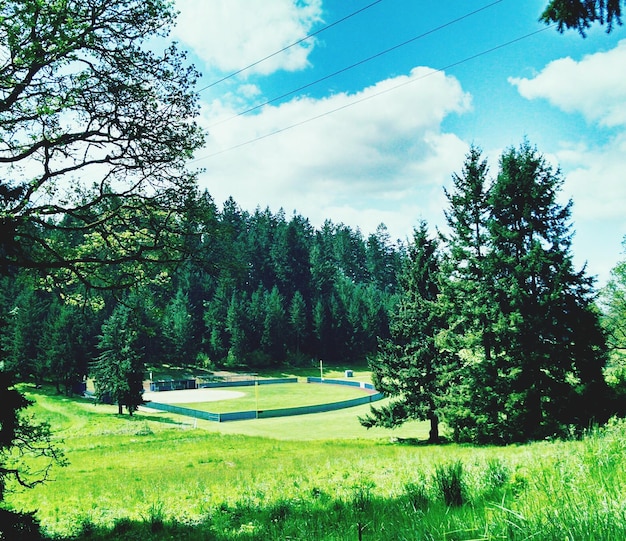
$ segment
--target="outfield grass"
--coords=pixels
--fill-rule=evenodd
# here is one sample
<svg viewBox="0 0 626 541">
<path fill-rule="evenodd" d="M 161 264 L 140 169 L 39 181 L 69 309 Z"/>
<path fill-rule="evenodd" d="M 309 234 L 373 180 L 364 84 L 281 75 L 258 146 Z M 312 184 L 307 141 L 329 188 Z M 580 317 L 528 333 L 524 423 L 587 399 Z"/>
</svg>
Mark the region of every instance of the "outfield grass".
<svg viewBox="0 0 626 541">
<path fill-rule="evenodd" d="M 189 408 L 217 413 L 222 413 L 240 411 L 265 410 L 317 405 L 364 397 L 366 391 L 359 388 L 342 385 L 309 383 L 287 383 L 279 384 L 233 387 L 228 387 L 227 390 L 241 393 L 240 398 L 206 402 L 183 403 L 179 405 Z M 158 395 L 153 400 L 158 403 Z"/>
<path fill-rule="evenodd" d="M 427 425 L 416 422 L 396 432 L 364 430 L 355 415 L 367 413 L 368 406 L 300 417 L 256 420 L 220 424 L 196 421 L 171 415 L 143 411 L 132 417 L 115 415 L 116 408 L 67 399 L 31 389 L 37 417 L 48 419 L 64 444 L 70 465 L 54 471 L 54 481 L 31 490 L 10 494 L 8 499 L 17 509 L 36 509 L 47 532 L 60 538 L 85 540 L 178 539 L 235 540 L 416 540 L 429 539 L 464 540 L 472 539 L 621 541 L 626 538 L 626 425 L 615 422 L 608 430 L 592 434 L 582 441 L 537 443 L 510 447 L 432 446 L 393 442 L 390 438 L 425 438 Z M 462 500 L 455 503 L 453 496 L 458 484 Z"/>
</svg>

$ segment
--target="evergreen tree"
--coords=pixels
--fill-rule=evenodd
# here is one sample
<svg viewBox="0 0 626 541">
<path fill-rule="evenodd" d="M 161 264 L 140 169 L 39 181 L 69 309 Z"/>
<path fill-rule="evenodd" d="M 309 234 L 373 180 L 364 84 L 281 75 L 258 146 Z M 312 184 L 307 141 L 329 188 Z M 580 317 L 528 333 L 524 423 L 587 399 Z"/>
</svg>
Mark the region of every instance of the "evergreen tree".
<svg viewBox="0 0 626 541">
<path fill-rule="evenodd" d="M 375 232 L 368 237 L 367 244 L 367 251 L 366 255 L 367 265 L 371 280 L 375 282 L 381 290 L 389 292 L 395 291 L 397 283 L 397 277 L 399 270 L 399 263 L 398 254 L 392 243 L 386 226 L 380 223 Z"/>
<path fill-rule="evenodd" d="M 86 319 L 88 314 L 80 311 L 77 307 L 57 301 L 51 305 L 44 326 L 40 351 L 42 362 L 46 367 L 46 372 L 52 379 L 57 388 L 57 392 L 61 392 L 61 386 L 63 386 L 65 394 L 70 395 L 74 384 L 81 382 L 87 374 L 87 359 L 90 352 L 88 341 Z"/>
<path fill-rule="evenodd" d="M 234 287 L 232 279 L 226 277 L 226 272 L 220 276 L 212 298 L 204 303 L 204 312 L 203 316 L 206 333 L 208 337 L 208 354 L 210 359 L 214 362 L 223 362 L 228 352 L 229 344 L 229 338 L 227 328 L 227 314 Z"/>
<path fill-rule="evenodd" d="M 571 202 L 563 206 L 556 202 L 562 179 L 526 141 L 518 149 L 510 148 L 501 157 L 499 173 L 488 193 L 489 214 L 486 223 L 488 243 L 482 270 L 486 273 L 484 285 L 487 296 L 465 297 L 466 308 L 458 315 L 475 313 L 474 302 L 489 302 L 485 330 L 490 333 L 489 350 L 476 348 L 458 351 L 458 369 L 449 377 L 459 386 L 455 401 L 449 400 L 444 413 L 457 438 L 483 442 L 508 442 L 542 438 L 566 433 L 568 425 L 583 429 L 591 422 L 605 420 L 607 391 L 602 374 L 606 352 L 597 314 L 592 304 L 592 280 L 574 270 L 571 253 L 570 215 Z M 453 318 L 450 323 L 451 332 L 468 333 L 467 329 Z"/>
<path fill-rule="evenodd" d="M 337 277 L 338 271 L 334 251 L 333 241 L 334 227 L 330 221 L 326 221 L 321 230 L 316 231 L 314 244 L 311 253 L 310 263 L 314 294 L 318 298 L 327 299 L 332 291 Z"/>
<path fill-rule="evenodd" d="M 607 24 L 607 32 L 611 32 L 615 25 L 622 25 L 621 19 L 623 0 L 550 0 L 541 16 L 541 20 L 548 24 L 556 23 L 559 32 L 574 28 L 585 38 L 586 32 L 594 23 Z"/>
<path fill-rule="evenodd" d="M 226 328 L 228 335 L 229 347 L 226 360 L 226 364 L 230 367 L 245 366 L 247 356 L 250 351 L 249 342 L 249 331 L 250 324 L 243 293 L 234 292 L 231 297 L 226 316 Z"/>
<path fill-rule="evenodd" d="M 249 228 L 247 236 L 248 264 L 249 262 L 249 286 L 254 290 L 260 283 L 268 292 L 276 282 L 276 276 L 274 263 L 272 260 L 272 249 L 276 233 L 278 227 L 284 224 L 284 215 L 274 216 L 268 207 L 263 211 L 257 208 L 249 221 Z"/>
<path fill-rule="evenodd" d="M 315 352 L 323 361 L 332 357 L 333 346 L 331 342 L 331 327 L 329 311 L 326 303 L 319 297 L 314 306 L 312 315 L 313 323 L 313 330 L 315 338 Z"/>
<path fill-rule="evenodd" d="M 298 291 L 296 291 L 292 299 L 290 304 L 288 317 L 290 332 L 292 339 L 291 345 L 292 345 L 297 357 L 299 356 L 302 344 L 306 339 L 307 327 L 307 310 L 303 295 Z"/>
<path fill-rule="evenodd" d="M 165 352 L 167 361 L 177 365 L 192 363 L 192 353 L 194 350 L 193 339 L 194 341 L 192 316 L 188 297 L 180 287 L 176 292 L 175 297 L 167 304 L 162 320 L 161 331 L 165 345 Z"/>
<path fill-rule="evenodd" d="M 360 420 L 365 427 L 380 426 L 392 428 L 410 419 L 428 419 L 430 423 L 429 442 L 439 441 L 439 425 L 438 402 L 441 391 L 440 372 L 449 363 L 448 354 L 436 345 L 436 336 L 445 324 L 437 306 L 439 291 L 438 281 L 439 265 L 436 240 L 429 238 L 426 223 L 422 221 L 414 231 L 413 242 L 409 247 L 408 258 L 400 278 L 400 297 L 396 310 L 392 313 L 390 327 L 391 338 L 381 342 L 378 355 L 370 361 L 375 387 L 393 399 L 388 404 L 380 407 L 372 407 L 370 415 Z"/>
<path fill-rule="evenodd" d="M 491 246 L 487 226 L 490 213 L 489 199 L 491 186 L 488 177 L 488 165 L 479 148 L 473 146 L 467 154 L 461 174 L 452 174 L 453 189 L 444 191 L 450 205 L 445 213 L 448 230 L 441 238 L 447 248 L 442 261 L 442 272 L 440 306 L 447 319 L 446 328 L 441 330 L 437 338 L 438 345 L 453 355 L 442 379 L 441 411 L 457 439 L 479 441 L 498 440 L 489 430 L 499 424 L 498 418 L 503 410 L 502 398 L 507 395 L 507 389 L 498 378 L 498 370 L 494 356 L 494 328 L 499 312 L 491 291 L 492 270 L 488 256 Z M 475 408 L 481 408 L 480 427 L 477 426 L 477 417 L 474 413 Z"/>
<path fill-rule="evenodd" d="M 220 217 L 216 241 L 220 244 L 221 264 L 220 279 L 236 288 L 242 288 L 249 283 L 251 262 L 248 255 L 248 228 L 249 216 L 247 212 L 242 211 L 231 196 L 224 204 Z M 208 243 L 212 239 L 206 239 Z"/>
<path fill-rule="evenodd" d="M 270 292 L 264 296 L 265 314 L 261 345 L 263 349 L 274 363 L 281 363 L 285 358 L 286 348 L 285 350 L 286 316 L 283 304 L 283 297 L 275 285 Z"/>
<path fill-rule="evenodd" d="M 334 234 L 334 251 L 338 266 L 348 278 L 357 283 L 364 283 L 368 281 L 369 274 L 367 266 L 366 245 L 360 230 L 354 231 L 349 227 L 344 225 L 338 225 Z"/>
<path fill-rule="evenodd" d="M 144 357 L 139 344 L 139 318 L 136 308 L 120 303 L 116 307 L 111 315 L 102 326 L 102 333 L 98 346 L 101 352 L 93 369 L 96 397 L 103 402 L 109 400 L 118 405 L 118 412 L 120 416 L 125 406 L 131 416 L 142 402 L 143 382 L 145 370 Z"/>
<path fill-rule="evenodd" d="M 457 342 L 449 345 L 452 350 L 468 350 L 475 354 L 480 350 L 480 354 L 491 359 L 492 339 L 491 321 L 493 321 L 495 310 L 488 288 L 490 271 L 487 267 L 486 256 L 489 250 L 489 241 L 487 228 L 489 187 L 487 178 L 488 170 L 487 161 L 482 159 L 480 148 L 472 147 L 467 155 L 461 175 L 452 174 L 453 191 L 444 190 L 450 207 L 444 212 L 449 231 L 442 239 L 447 248 L 442 264 L 445 279 L 442 286 L 442 302 L 446 304 L 447 311 L 454 320 L 452 325 L 456 331 L 450 336 Z"/>
<path fill-rule="evenodd" d="M 604 344 L 592 303 L 592 280 L 573 268 L 570 227 L 571 201 L 563 207 L 556 200 L 563 180 L 527 142 L 518 149 L 509 149 L 501 158 L 499 175 L 491 193 L 491 216 L 489 230 L 493 245 L 490 254 L 491 265 L 494 270 L 493 290 L 501 315 L 497 349 L 506 360 L 513 399 L 507 403 L 509 424 L 515 426 L 511 435 L 514 439 L 539 438 L 560 432 L 565 424 L 573 424 L 584 429 L 592 420 L 603 421 L 602 403 L 607 394 L 603 384 L 602 370 L 606 361 Z"/>
<path fill-rule="evenodd" d="M 279 290 L 289 303 L 297 290 L 309 297 L 311 285 L 310 252 L 312 243 L 312 229 L 307 220 L 300 216 L 294 215 L 290 222 L 279 227 L 272 245 L 271 254 L 276 276 L 276 284 Z"/>
<path fill-rule="evenodd" d="M 34 284 L 27 280 L 23 285 L 23 289 L 18 295 L 8 317 L 8 327 L 4 347 L 8 354 L 6 360 L 6 369 L 14 373 L 22 380 L 32 377 L 37 385 L 42 385 L 46 373 L 45 362 L 42 362 L 41 347 L 41 339 L 43 332 L 45 314 L 50 305 L 50 300 L 44 292 L 34 289 Z"/>
</svg>

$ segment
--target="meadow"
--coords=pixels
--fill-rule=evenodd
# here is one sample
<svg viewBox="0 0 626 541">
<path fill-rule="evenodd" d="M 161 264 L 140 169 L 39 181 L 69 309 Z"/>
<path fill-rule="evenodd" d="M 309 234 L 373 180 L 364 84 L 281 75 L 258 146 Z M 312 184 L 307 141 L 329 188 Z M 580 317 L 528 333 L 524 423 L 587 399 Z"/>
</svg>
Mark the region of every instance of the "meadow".
<svg viewBox="0 0 626 541">
<path fill-rule="evenodd" d="M 606 428 L 593 430 L 580 441 L 549 441 L 505 447 L 479 447 L 450 444 L 434 446 L 424 445 L 428 425 L 414 422 L 394 431 L 363 429 L 356 418 L 367 413 L 369 406 L 297 417 L 253 420 L 218 424 L 143 409 L 132 417 L 115 415 L 117 408 L 59 396 L 47 390 L 25 389 L 35 401 L 34 414 L 49 421 L 63 444 L 70 465 L 54 470 L 54 480 L 37 488 L 8 494 L 8 500 L 16 509 L 36 511 L 48 537 L 61 540 L 259 540 L 547 540 L 626 540 L 626 423 L 614 420 Z"/>
</svg>

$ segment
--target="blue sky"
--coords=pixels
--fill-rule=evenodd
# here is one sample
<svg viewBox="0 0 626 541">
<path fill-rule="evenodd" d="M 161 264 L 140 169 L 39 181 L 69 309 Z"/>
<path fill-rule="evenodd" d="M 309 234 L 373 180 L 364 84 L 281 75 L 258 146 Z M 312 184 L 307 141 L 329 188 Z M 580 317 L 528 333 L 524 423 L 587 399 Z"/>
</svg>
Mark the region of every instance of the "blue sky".
<svg viewBox="0 0 626 541">
<path fill-rule="evenodd" d="M 547 0 L 452 1 L 396 0 L 176 0 L 180 20 L 173 34 L 203 74 L 198 86 L 202 102 L 201 123 L 209 131 L 206 147 L 197 153 L 193 166 L 204 168 L 200 181 L 220 206 L 230 195 L 247 211 L 259 206 L 307 216 L 316 228 L 326 219 L 360 229 L 366 236 L 384 222 L 393 238 L 407 239 L 420 218 L 434 228 L 443 226 L 444 186 L 450 187 L 452 174 L 459 171 L 471 143 L 481 147 L 495 176 L 501 152 L 528 139 L 564 175 L 563 201 L 573 198 L 574 256 L 579 267 L 587 262 L 589 274 L 598 275 L 600 286 L 608 279 L 610 269 L 624 256 L 621 244 L 626 226 L 626 28 L 618 27 L 609 35 L 602 26 L 592 29 L 585 40 L 573 31 L 563 35 L 537 21 Z M 363 11 L 217 84 L 213 83 L 359 10 Z M 262 105 L 248 114 L 238 113 Z M 360 62 L 356 67 L 331 75 Z"/>
</svg>

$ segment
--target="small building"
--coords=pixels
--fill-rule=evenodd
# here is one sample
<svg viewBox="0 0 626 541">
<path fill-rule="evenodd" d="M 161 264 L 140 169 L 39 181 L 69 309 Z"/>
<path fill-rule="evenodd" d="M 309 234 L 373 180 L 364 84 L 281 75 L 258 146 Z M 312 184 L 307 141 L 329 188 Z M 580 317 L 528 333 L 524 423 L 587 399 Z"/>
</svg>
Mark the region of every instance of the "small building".
<svg viewBox="0 0 626 541">
<path fill-rule="evenodd" d="M 150 382 L 150 391 L 155 392 L 173 390 L 179 390 L 196 389 L 197 387 L 195 378 L 188 378 L 190 379 L 173 380 L 175 379 L 166 380 L 162 380 L 154 381 Z"/>
</svg>

